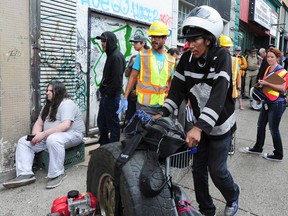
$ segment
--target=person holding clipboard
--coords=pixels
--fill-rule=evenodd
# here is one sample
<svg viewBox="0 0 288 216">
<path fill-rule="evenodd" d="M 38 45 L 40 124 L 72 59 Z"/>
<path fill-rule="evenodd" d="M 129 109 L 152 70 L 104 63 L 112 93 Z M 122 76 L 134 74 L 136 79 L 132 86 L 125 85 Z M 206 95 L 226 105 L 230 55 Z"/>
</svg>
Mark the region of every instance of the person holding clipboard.
<svg viewBox="0 0 288 216">
<path fill-rule="evenodd" d="M 270 47 L 267 52 L 267 61 L 269 65 L 264 75 L 263 79 L 258 81 L 258 85 L 262 86 L 262 91 L 266 96 L 268 100 L 262 101 L 263 105 L 260 111 L 258 119 L 257 128 L 257 136 L 256 143 L 253 148 L 247 147 L 244 148 L 244 152 L 248 153 L 261 154 L 263 151 L 264 141 L 265 143 L 266 127 L 267 123 L 269 123 L 269 127 L 271 134 L 273 142 L 274 150 L 272 154 L 266 153 L 262 155 L 264 159 L 275 161 L 281 161 L 283 158 L 283 150 L 282 141 L 279 129 L 280 122 L 283 114 L 286 108 L 285 93 L 287 89 L 287 81 L 288 77 L 287 72 L 279 63 L 282 56 L 282 52 L 278 48 Z"/>
</svg>

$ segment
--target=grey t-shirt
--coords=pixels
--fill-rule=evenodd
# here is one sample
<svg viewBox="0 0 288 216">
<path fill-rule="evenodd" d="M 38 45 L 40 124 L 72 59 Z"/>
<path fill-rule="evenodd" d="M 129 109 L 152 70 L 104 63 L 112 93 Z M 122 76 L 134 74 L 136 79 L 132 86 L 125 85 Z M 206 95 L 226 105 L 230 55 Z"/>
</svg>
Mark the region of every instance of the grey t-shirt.
<svg viewBox="0 0 288 216">
<path fill-rule="evenodd" d="M 85 126 L 81 112 L 77 105 L 70 99 L 64 99 L 59 106 L 57 112 L 56 117 L 56 121 L 49 121 L 48 115 L 44 123 L 44 130 L 45 130 L 49 129 L 58 125 L 65 120 L 71 120 L 72 122 L 71 128 L 67 131 L 74 131 L 85 134 Z"/>
</svg>

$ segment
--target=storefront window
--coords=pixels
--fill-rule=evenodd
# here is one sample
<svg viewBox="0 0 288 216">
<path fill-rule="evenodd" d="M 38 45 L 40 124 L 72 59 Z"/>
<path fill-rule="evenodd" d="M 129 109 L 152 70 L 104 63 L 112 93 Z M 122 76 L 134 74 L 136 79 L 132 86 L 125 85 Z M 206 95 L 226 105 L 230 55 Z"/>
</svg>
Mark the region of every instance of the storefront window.
<svg viewBox="0 0 288 216">
<path fill-rule="evenodd" d="M 178 26 L 177 37 L 180 38 L 178 37 L 182 36 L 182 24 L 184 20 L 190 12 L 194 7 L 194 6 L 186 2 L 179 1 L 178 19 Z M 183 44 L 186 42 L 185 39 L 178 39 L 179 44 L 180 43 L 184 43 Z"/>
</svg>

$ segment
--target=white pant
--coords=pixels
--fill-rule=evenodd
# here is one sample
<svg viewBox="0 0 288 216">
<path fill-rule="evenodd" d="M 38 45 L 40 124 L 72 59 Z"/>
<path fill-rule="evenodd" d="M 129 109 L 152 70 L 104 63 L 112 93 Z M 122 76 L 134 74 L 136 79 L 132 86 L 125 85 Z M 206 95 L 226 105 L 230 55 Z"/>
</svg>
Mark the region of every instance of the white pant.
<svg viewBox="0 0 288 216">
<path fill-rule="evenodd" d="M 26 136 L 21 137 L 17 143 L 16 154 L 16 176 L 23 175 L 34 174 L 32 170 L 33 163 L 35 154 L 43 150 L 48 149 L 49 155 L 49 165 L 47 178 L 54 178 L 64 173 L 64 169 L 65 149 L 78 145 L 82 142 L 83 138 L 83 134 L 81 133 L 70 131 L 72 132 L 61 132 L 52 134 L 45 139 L 33 146 L 30 142 L 26 140 Z"/>
</svg>

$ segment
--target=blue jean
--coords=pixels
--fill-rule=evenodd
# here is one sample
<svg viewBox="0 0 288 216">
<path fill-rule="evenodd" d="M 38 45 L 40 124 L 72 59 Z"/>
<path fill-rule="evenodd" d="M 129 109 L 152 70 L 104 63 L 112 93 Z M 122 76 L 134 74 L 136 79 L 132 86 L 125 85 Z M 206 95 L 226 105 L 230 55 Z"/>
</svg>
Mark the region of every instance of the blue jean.
<svg viewBox="0 0 288 216">
<path fill-rule="evenodd" d="M 272 137 L 274 149 L 275 149 L 273 152 L 276 158 L 282 159 L 283 157 L 283 152 L 282 141 L 279 129 L 280 122 L 283 114 L 286 108 L 286 101 L 282 101 L 284 102 L 272 103 L 267 104 L 268 108 L 269 109 L 265 110 L 265 106 L 263 105 L 260 111 L 260 113 L 258 118 L 257 129 L 257 136 L 256 143 L 254 146 L 255 150 L 263 151 L 264 141 L 265 143 L 266 130 L 266 126 L 268 122 L 269 124 L 269 129 Z"/>
<path fill-rule="evenodd" d="M 227 160 L 228 152 L 230 148 L 231 140 L 231 133 L 223 138 L 215 139 L 211 139 L 206 134 L 202 133 L 201 141 L 198 146 L 198 151 L 194 156 L 192 170 L 193 176 L 196 199 L 199 205 L 200 212 L 205 215 L 215 215 L 216 208 L 211 197 L 209 192 L 208 175 L 208 171 L 209 169 L 210 176 L 214 184 L 218 189 L 226 200 L 227 204 L 231 204 L 238 199 L 239 195 L 239 189 L 237 184 L 235 184 L 233 179 L 230 173 L 227 168 Z"/>
<path fill-rule="evenodd" d="M 102 94 L 100 101 L 99 110 L 97 120 L 97 124 L 99 129 L 100 137 L 99 141 L 100 145 L 102 145 L 113 142 L 116 142 L 120 140 L 120 122 L 119 117 L 116 112 L 118 110 L 119 106 L 120 99 L 120 95 L 115 97 L 110 97 L 103 95 Z M 110 133 L 110 138 L 109 135 L 109 131 Z"/>
</svg>

